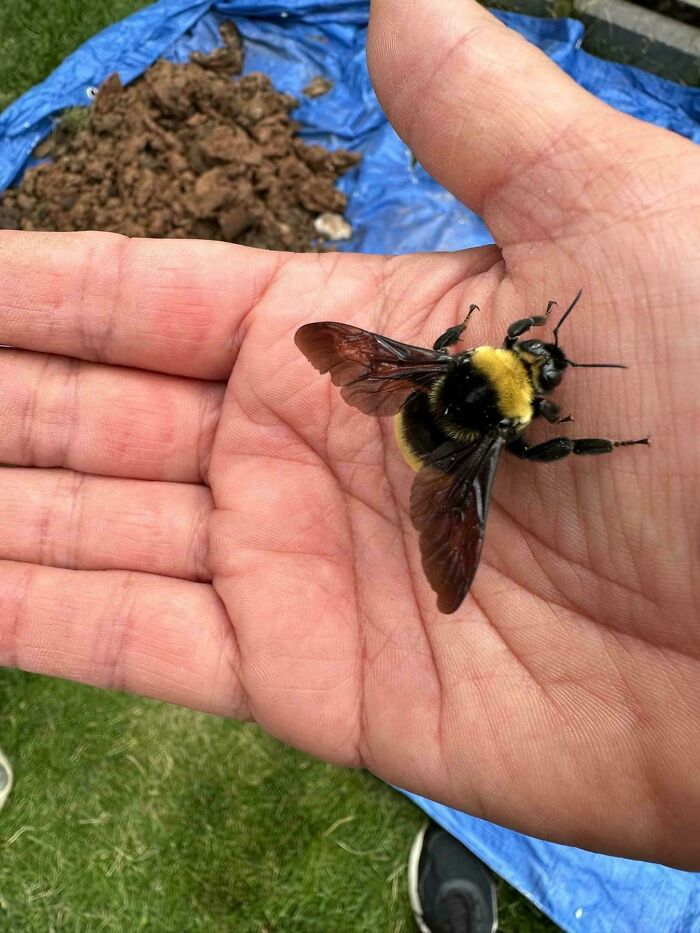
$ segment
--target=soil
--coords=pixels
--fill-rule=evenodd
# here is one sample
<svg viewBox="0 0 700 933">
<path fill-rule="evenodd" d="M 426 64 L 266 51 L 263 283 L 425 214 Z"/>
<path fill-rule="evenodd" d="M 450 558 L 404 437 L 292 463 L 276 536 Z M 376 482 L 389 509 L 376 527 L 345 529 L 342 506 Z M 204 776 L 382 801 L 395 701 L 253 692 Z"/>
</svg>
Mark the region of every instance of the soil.
<svg viewBox="0 0 700 933">
<path fill-rule="evenodd" d="M 325 95 L 334 87 L 332 80 L 324 76 L 318 75 L 304 88 L 302 92 L 306 97 L 314 98 Z"/>
<path fill-rule="evenodd" d="M 333 248 L 315 224 L 319 214 L 343 214 L 347 198 L 335 187 L 338 176 L 359 161 L 359 154 L 305 144 L 296 134 L 300 126 L 289 116 L 298 101 L 275 90 L 268 76 L 257 72 L 239 78 L 243 61 L 242 41 L 232 23 L 221 27 L 224 46 L 208 55 L 195 53 L 186 65 L 159 60 L 138 79 L 124 88 L 115 73 L 102 84 L 91 108 L 68 113 L 55 132 L 37 148 L 36 155 L 50 159 L 26 171 L 18 187 L 6 191 L 0 202 L 0 227 L 50 231 L 107 230 L 139 237 L 193 237 L 235 242 L 262 248 L 309 251 Z"/>
</svg>

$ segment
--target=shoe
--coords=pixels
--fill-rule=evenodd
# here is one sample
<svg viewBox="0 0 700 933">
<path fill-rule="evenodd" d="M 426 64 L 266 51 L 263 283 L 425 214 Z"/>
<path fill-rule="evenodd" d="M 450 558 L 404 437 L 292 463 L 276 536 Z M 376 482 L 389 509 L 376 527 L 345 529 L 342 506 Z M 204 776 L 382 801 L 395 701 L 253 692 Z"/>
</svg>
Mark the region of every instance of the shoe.
<svg viewBox="0 0 700 933">
<path fill-rule="evenodd" d="M 415 918 L 421 933 L 495 933 L 497 926 L 496 889 L 493 879 L 486 867 L 478 858 L 452 836 L 432 821 L 419 832 L 410 851 L 408 870 L 409 897 Z"/>
<path fill-rule="evenodd" d="M 0 749 L 0 811 L 5 803 L 11 789 L 13 780 L 12 769 L 8 760 Z"/>
</svg>

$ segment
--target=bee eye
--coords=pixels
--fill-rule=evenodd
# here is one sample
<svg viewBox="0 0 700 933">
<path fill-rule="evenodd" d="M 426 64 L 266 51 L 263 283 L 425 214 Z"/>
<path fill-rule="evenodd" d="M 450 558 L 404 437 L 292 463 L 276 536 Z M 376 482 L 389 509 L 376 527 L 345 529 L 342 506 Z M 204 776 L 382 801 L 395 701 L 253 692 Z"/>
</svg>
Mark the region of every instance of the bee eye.
<svg viewBox="0 0 700 933">
<path fill-rule="evenodd" d="M 564 371 L 563 369 L 556 366 L 550 361 L 543 366 L 540 376 L 540 380 L 543 388 L 550 389 L 554 388 L 560 384 L 562 380 Z"/>
<path fill-rule="evenodd" d="M 539 340 L 534 339 L 521 342 L 520 347 L 526 351 L 540 356 L 544 348 L 544 344 Z"/>
</svg>

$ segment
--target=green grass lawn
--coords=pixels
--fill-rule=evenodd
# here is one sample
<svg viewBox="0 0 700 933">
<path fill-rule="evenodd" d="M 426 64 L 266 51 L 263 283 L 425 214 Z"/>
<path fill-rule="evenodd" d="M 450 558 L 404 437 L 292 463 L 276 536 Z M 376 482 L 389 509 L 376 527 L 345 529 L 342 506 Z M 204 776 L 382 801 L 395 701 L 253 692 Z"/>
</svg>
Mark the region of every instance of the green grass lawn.
<svg viewBox="0 0 700 933">
<path fill-rule="evenodd" d="M 308 933 L 397 933 L 413 929 L 404 883 L 409 844 L 424 820 L 420 811 L 402 796 L 368 774 L 325 765 L 272 740 L 253 725 L 235 723 L 159 703 L 11 671 L 0 671 L 0 742 L 14 763 L 16 784 L 0 820 L 0 930 L 22 933 L 117 931 L 212 931 Z M 537 933 L 554 928 L 518 894 L 502 883 L 499 891 L 500 929 L 512 933 Z"/>
<path fill-rule="evenodd" d="M 4 0 L 0 4 L 0 110 L 5 108 L 14 98 L 46 77 L 71 52 L 80 44 L 105 27 L 148 5 L 144 0 Z"/>
<path fill-rule="evenodd" d="M 423 818 L 413 805 L 367 774 L 332 768 L 280 745 L 251 725 L 233 723 L 178 708 L 19 673 L 4 672 L 0 681 L 1 741 L 16 767 L 16 786 L 0 821 L 0 930 L 128 931 L 145 930 L 189 931 L 366 931 L 411 929 L 403 879 L 408 847 Z"/>
<path fill-rule="evenodd" d="M 410 842 L 424 819 L 418 808 L 368 774 L 330 767 L 280 745 L 255 728 L 156 703 L 10 671 L 0 671 L 0 743 L 14 762 L 16 784 L 0 821 L 0 931 L 19 933 L 122 931 L 189 933 L 212 931 L 308 933 L 396 933 L 413 928 L 405 890 L 405 868 Z M 0 109 L 48 74 L 76 46 L 103 27 L 147 4 L 133 0 L 15 0 L 0 4 Z M 512 933 L 541 933 L 554 927 L 503 883 L 499 887 L 500 930 Z"/>
</svg>

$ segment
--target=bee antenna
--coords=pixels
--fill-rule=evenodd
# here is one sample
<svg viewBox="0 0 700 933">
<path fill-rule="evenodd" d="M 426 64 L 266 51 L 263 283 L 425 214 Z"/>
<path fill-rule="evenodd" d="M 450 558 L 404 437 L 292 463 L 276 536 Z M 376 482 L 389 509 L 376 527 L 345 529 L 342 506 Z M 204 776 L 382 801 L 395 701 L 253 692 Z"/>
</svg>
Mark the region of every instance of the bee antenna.
<svg viewBox="0 0 700 933">
<path fill-rule="evenodd" d="M 586 368 L 628 368 L 625 364 L 611 363 L 589 363 L 585 364 L 577 363 L 567 359 L 566 361 L 571 367 Z"/>
<path fill-rule="evenodd" d="M 558 331 L 581 297 L 582 289 L 580 289 L 573 300 L 571 304 L 562 316 L 553 331 L 555 346 L 558 346 Z"/>
<path fill-rule="evenodd" d="M 566 359 L 568 365 L 575 368 L 627 368 L 626 364 L 610 363 L 579 363 Z M 555 346 L 558 346 L 558 331 L 564 322 L 576 305 L 580 298 L 582 293 L 582 289 L 580 289 L 570 305 L 564 313 L 559 321 L 553 331 L 555 342 Z"/>
</svg>

